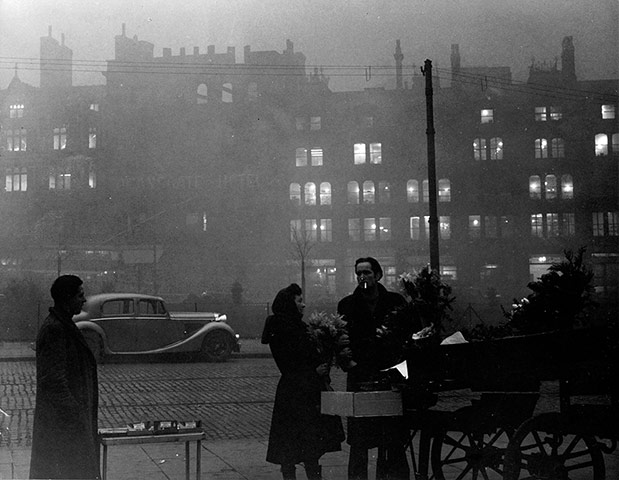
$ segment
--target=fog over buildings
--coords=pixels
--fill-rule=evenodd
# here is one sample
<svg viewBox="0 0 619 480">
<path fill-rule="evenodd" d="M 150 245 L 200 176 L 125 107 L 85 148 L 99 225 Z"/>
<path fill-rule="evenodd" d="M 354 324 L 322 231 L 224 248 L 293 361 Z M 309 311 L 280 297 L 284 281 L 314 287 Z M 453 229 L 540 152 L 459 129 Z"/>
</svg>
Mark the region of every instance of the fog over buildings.
<svg viewBox="0 0 619 480">
<path fill-rule="evenodd" d="M 189 1 L 179 5 L 168 2 L 0 0 L 0 178 L 5 188 L 0 193 L 0 286 L 18 274 L 46 278 L 69 271 L 84 275 L 92 290 L 134 290 L 178 300 L 193 294 L 229 308 L 231 285 L 242 284 L 244 302 L 265 302 L 290 281 L 303 282 L 314 305 L 330 306 L 354 288 L 354 258 L 373 254 L 385 267 L 385 284 L 396 289 L 398 275 L 429 263 L 429 227 L 425 81 L 419 69 L 430 58 L 434 69 L 438 216 L 442 275 L 453 284 L 463 310 L 469 302 L 493 308 L 494 317 L 501 315 L 496 304 L 526 293 L 526 284 L 562 258 L 563 250 L 586 246 L 600 296 L 616 310 L 617 295 L 619 218 L 617 176 L 619 148 L 617 84 L 618 16 L 616 0 L 426 1 Z M 300 278 L 300 252 L 309 265 L 304 279 Z"/>
</svg>

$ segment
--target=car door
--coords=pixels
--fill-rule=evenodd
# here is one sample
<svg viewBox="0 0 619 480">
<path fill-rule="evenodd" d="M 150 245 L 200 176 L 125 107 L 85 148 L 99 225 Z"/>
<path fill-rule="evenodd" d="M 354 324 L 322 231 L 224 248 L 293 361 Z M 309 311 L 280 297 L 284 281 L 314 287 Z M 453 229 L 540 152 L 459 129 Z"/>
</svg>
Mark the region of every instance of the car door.
<svg viewBox="0 0 619 480">
<path fill-rule="evenodd" d="M 137 304 L 138 313 L 136 319 L 137 342 L 136 351 L 148 351 L 164 347 L 183 338 L 183 327 L 181 322 L 172 321 L 162 301 L 157 299 L 139 298 Z"/>
<path fill-rule="evenodd" d="M 101 304 L 100 313 L 100 318 L 96 323 L 102 327 L 106 335 L 109 348 L 114 352 L 129 352 L 134 351 L 136 342 L 135 321 L 135 304 L 133 298 L 118 298 L 105 301 Z"/>
</svg>

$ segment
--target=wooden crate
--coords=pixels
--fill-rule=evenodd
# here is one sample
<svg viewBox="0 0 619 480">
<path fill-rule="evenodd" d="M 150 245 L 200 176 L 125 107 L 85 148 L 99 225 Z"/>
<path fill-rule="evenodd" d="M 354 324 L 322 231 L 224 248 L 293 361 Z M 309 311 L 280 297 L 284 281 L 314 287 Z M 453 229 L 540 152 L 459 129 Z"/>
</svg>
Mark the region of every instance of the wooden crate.
<svg viewBox="0 0 619 480">
<path fill-rule="evenodd" d="M 403 416 L 402 396 L 400 392 L 386 391 L 377 391 L 375 392 L 321 392 L 321 414 L 334 415 L 349 417 L 369 417 L 392 416 Z"/>
</svg>

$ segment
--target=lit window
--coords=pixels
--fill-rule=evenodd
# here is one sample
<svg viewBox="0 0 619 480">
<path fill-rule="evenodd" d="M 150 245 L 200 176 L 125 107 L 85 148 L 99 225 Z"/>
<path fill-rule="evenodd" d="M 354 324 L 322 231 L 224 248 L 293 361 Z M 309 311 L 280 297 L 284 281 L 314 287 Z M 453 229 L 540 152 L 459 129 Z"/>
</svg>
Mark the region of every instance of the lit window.
<svg viewBox="0 0 619 480">
<path fill-rule="evenodd" d="M 14 104 L 9 106 L 9 117 L 12 118 L 22 118 L 24 113 L 24 105 L 22 104 Z"/>
<path fill-rule="evenodd" d="M 385 181 L 380 181 L 379 184 L 379 203 L 384 204 L 390 203 L 390 186 L 389 182 Z"/>
<path fill-rule="evenodd" d="M 7 151 L 27 151 L 27 132 L 25 128 L 19 128 L 21 129 L 10 130 L 10 129 L 6 131 L 7 145 Z"/>
<path fill-rule="evenodd" d="M 203 212 L 202 215 L 202 231 L 205 232 L 207 231 L 208 225 L 208 218 L 206 212 Z"/>
<path fill-rule="evenodd" d="M 387 217 L 380 217 L 379 220 L 379 239 L 382 241 L 387 241 L 391 240 L 391 218 Z"/>
<path fill-rule="evenodd" d="M 93 111 L 98 112 L 99 110 L 99 104 L 97 103 L 91 103 L 89 107 L 90 110 Z"/>
<path fill-rule="evenodd" d="M 497 216 L 484 216 L 484 234 L 486 238 L 496 238 L 498 233 Z"/>
<path fill-rule="evenodd" d="M 355 181 L 350 181 L 352 182 L 348 182 L 347 188 L 347 192 L 348 204 L 359 204 L 359 195 L 360 191 L 358 183 Z"/>
<path fill-rule="evenodd" d="M 349 240 L 354 241 L 360 241 L 360 219 L 356 218 L 352 218 L 354 219 L 348 219 Z"/>
<path fill-rule="evenodd" d="M 566 236 L 575 236 L 575 213 L 562 213 L 561 230 L 561 235 Z"/>
<path fill-rule="evenodd" d="M 315 242 L 317 241 L 317 235 L 318 225 L 316 219 L 305 219 L 305 237 L 308 241 Z"/>
<path fill-rule="evenodd" d="M 424 216 L 423 218 L 424 220 L 424 224 L 425 238 L 428 239 L 430 238 L 430 233 L 429 216 Z"/>
<path fill-rule="evenodd" d="M 415 203 L 419 202 L 419 190 L 418 181 L 416 180 L 408 180 L 407 185 L 407 201 L 410 203 Z"/>
<path fill-rule="evenodd" d="M 14 168 L 12 169 L 7 169 L 6 173 L 5 182 L 5 191 L 10 192 L 22 191 L 22 192 L 27 190 L 27 172 L 26 168 Z"/>
<path fill-rule="evenodd" d="M 95 127 L 90 127 L 89 130 L 89 149 L 93 149 L 97 147 L 97 131 Z"/>
<path fill-rule="evenodd" d="M 493 109 L 482 109 L 481 112 L 481 122 L 482 124 L 491 123 L 493 122 Z"/>
<path fill-rule="evenodd" d="M 615 133 L 613 134 L 612 135 L 612 152 L 614 156 L 618 156 L 619 154 L 619 133 Z"/>
<path fill-rule="evenodd" d="M 574 194 L 573 189 L 573 181 L 571 175 L 566 174 L 561 176 L 561 195 L 563 199 L 572 199 Z"/>
<path fill-rule="evenodd" d="M 616 106 L 614 105 L 602 105 L 601 108 L 601 113 L 602 119 L 615 119 L 616 117 Z"/>
<path fill-rule="evenodd" d="M 295 154 L 296 160 L 296 166 L 298 167 L 303 166 L 307 166 L 307 149 L 305 148 L 296 148 Z"/>
<path fill-rule="evenodd" d="M 91 165 L 89 169 L 88 182 L 89 188 L 96 188 L 97 182 L 96 173 L 93 166 Z"/>
<path fill-rule="evenodd" d="M 366 204 L 374 204 L 375 202 L 375 190 L 374 183 L 371 181 L 365 181 L 363 184 L 363 203 Z"/>
<path fill-rule="evenodd" d="M 222 85 L 222 96 L 221 98 L 223 103 L 231 103 L 233 102 L 233 98 L 232 83 L 227 82 Z"/>
<path fill-rule="evenodd" d="M 557 183 L 555 175 L 546 175 L 544 184 L 545 190 L 545 198 L 549 200 L 557 198 Z"/>
<path fill-rule="evenodd" d="M 62 127 L 56 128 L 53 129 L 53 150 L 62 150 L 66 149 L 67 141 L 67 132 L 66 125 Z"/>
<path fill-rule="evenodd" d="M 482 138 L 477 138 L 473 140 L 474 160 L 487 160 L 487 152 L 486 139 Z"/>
<path fill-rule="evenodd" d="M 305 205 L 316 205 L 316 185 L 313 183 L 309 182 L 305 184 L 304 191 L 304 195 Z"/>
<path fill-rule="evenodd" d="M 439 228 L 440 238 L 444 240 L 447 240 L 451 238 L 450 216 L 440 216 L 439 219 Z"/>
<path fill-rule="evenodd" d="M 311 159 L 311 165 L 314 166 L 322 166 L 323 164 L 323 149 L 321 148 L 312 148 L 310 153 Z"/>
<path fill-rule="evenodd" d="M 559 236 L 559 217 L 558 213 L 546 213 L 546 222 L 547 238 Z"/>
<path fill-rule="evenodd" d="M 323 205 L 331 205 L 331 184 L 328 182 L 322 182 L 320 185 L 320 204 Z"/>
<path fill-rule="evenodd" d="M 531 235 L 535 237 L 543 237 L 543 216 L 540 212 L 540 214 L 533 214 L 530 216 L 531 228 Z"/>
<path fill-rule="evenodd" d="M 382 148 L 381 143 L 371 143 L 370 146 L 370 163 L 375 164 L 381 164 L 382 162 Z"/>
<path fill-rule="evenodd" d="M 300 219 L 290 220 L 290 233 L 291 237 L 290 237 L 292 242 L 296 242 L 300 240 L 302 232 L 301 231 L 301 221 Z"/>
<path fill-rule="evenodd" d="M 440 274 L 443 280 L 446 280 L 453 281 L 457 280 L 457 267 L 454 265 L 440 265 Z"/>
<path fill-rule="evenodd" d="M 429 182 L 427 179 L 422 181 L 422 188 L 423 202 L 428 203 L 429 201 Z"/>
<path fill-rule="evenodd" d="M 320 242 L 332 242 L 332 219 L 320 219 Z"/>
<path fill-rule="evenodd" d="M 364 218 L 363 232 L 364 236 L 364 241 L 376 241 L 376 233 L 377 227 L 376 223 L 375 218 Z"/>
<path fill-rule="evenodd" d="M 604 236 L 604 216 L 605 216 L 603 212 L 592 212 L 593 228 L 593 236 Z"/>
<path fill-rule="evenodd" d="M 535 107 L 535 120 L 538 121 L 547 121 L 547 118 L 546 107 Z"/>
<path fill-rule="evenodd" d="M 355 165 L 364 164 L 366 163 L 366 145 L 363 143 L 358 143 L 354 144 L 354 163 Z"/>
<path fill-rule="evenodd" d="M 208 88 L 206 84 L 203 83 L 198 86 L 196 94 L 196 100 L 197 104 L 206 104 L 208 101 Z"/>
<path fill-rule="evenodd" d="M 562 112 L 560 107 L 555 106 L 551 106 L 550 109 L 550 119 L 554 121 L 561 120 L 562 118 Z"/>
<path fill-rule="evenodd" d="M 480 215 L 470 215 L 468 218 L 468 233 L 470 238 L 480 238 L 481 228 L 481 219 Z"/>
<path fill-rule="evenodd" d="M 490 160 L 499 160 L 503 159 L 503 140 L 499 137 L 495 137 L 490 139 Z"/>
<path fill-rule="evenodd" d="M 548 158 L 548 144 L 547 139 L 541 138 L 539 139 L 535 139 L 535 158 Z"/>
<path fill-rule="evenodd" d="M 321 117 L 319 116 L 313 116 L 311 117 L 310 118 L 310 130 L 314 131 L 321 130 Z"/>
<path fill-rule="evenodd" d="M 296 117 L 295 119 L 296 129 L 297 131 L 301 131 L 306 129 L 307 121 L 308 120 L 304 117 Z"/>
<path fill-rule="evenodd" d="M 541 199 L 541 181 L 539 176 L 535 175 L 529 177 L 529 191 L 531 199 Z"/>
<path fill-rule="evenodd" d="M 419 240 L 420 238 L 420 217 L 416 216 L 412 217 L 411 216 L 409 220 L 409 224 L 410 236 L 411 240 Z"/>
<path fill-rule="evenodd" d="M 438 184 L 438 198 L 439 202 L 451 202 L 450 183 L 450 179 L 439 179 Z"/>
<path fill-rule="evenodd" d="M 60 173 L 56 174 L 54 173 L 50 173 L 49 178 L 49 190 L 71 190 L 71 173 Z"/>
<path fill-rule="evenodd" d="M 604 156 L 608 155 L 608 136 L 605 134 L 595 134 L 595 156 Z"/>
<path fill-rule="evenodd" d="M 561 138 L 554 138 L 552 139 L 551 140 L 551 154 L 553 158 L 564 158 L 565 156 L 565 147 L 564 140 Z"/>
<path fill-rule="evenodd" d="M 289 188 L 290 196 L 291 203 L 297 206 L 301 206 L 301 188 L 299 184 L 297 183 L 292 183 Z"/>
</svg>

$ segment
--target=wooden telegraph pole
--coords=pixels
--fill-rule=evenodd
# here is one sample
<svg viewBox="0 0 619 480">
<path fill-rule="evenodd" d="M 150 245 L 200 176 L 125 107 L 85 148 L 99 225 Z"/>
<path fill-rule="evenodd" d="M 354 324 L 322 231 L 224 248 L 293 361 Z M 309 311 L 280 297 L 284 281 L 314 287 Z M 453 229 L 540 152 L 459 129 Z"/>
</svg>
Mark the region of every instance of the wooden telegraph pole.
<svg viewBox="0 0 619 480">
<path fill-rule="evenodd" d="M 436 172 L 435 143 L 434 139 L 435 133 L 433 115 L 433 96 L 432 73 L 432 60 L 426 59 L 421 70 L 425 78 L 426 109 L 427 121 L 427 150 L 429 201 L 430 259 L 430 268 L 440 273 L 439 264 L 439 234 L 438 232 L 439 222 L 437 210 L 437 191 Z"/>
</svg>

